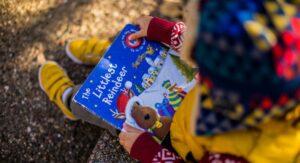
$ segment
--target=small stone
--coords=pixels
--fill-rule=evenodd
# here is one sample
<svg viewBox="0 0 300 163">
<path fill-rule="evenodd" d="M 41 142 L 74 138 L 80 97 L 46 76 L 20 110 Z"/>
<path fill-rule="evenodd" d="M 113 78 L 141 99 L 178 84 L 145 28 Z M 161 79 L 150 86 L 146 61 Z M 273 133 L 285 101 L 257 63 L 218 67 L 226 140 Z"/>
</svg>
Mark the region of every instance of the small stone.
<svg viewBox="0 0 300 163">
<path fill-rule="evenodd" d="M 31 127 L 27 127 L 27 133 L 30 133 L 31 131 Z"/>
<path fill-rule="evenodd" d="M 4 86 L 5 91 L 8 91 L 9 90 L 9 86 Z"/>
</svg>

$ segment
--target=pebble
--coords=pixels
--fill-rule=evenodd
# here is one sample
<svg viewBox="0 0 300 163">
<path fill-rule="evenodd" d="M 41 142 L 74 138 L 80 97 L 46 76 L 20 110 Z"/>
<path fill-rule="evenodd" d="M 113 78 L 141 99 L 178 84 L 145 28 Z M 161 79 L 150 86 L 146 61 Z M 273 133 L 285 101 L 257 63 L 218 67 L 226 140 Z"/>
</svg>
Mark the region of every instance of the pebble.
<svg viewBox="0 0 300 163">
<path fill-rule="evenodd" d="M 9 86 L 5 85 L 7 86 L 4 86 L 5 91 L 8 91 L 9 90 Z"/>
<path fill-rule="evenodd" d="M 26 129 L 27 133 L 29 133 L 31 132 L 31 127 L 27 127 L 27 131 Z"/>
</svg>

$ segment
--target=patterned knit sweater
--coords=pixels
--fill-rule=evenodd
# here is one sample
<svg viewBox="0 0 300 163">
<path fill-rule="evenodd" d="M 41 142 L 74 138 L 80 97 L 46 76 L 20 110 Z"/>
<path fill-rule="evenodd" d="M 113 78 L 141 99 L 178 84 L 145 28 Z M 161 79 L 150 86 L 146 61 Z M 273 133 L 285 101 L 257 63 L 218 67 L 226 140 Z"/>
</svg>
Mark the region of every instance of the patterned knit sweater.
<svg viewBox="0 0 300 163">
<path fill-rule="evenodd" d="M 142 162 L 184 162 L 184 160 L 175 153 L 168 149 L 164 148 L 153 139 L 151 135 L 145 132 L 146 133 L 141 134 L 134 143 L 130 152 L 130 156 Z M 148 30 L 147 38 L 150 40 L 158 41 L 163 43 L 169 46 L 173 49 L 177 51 L 182 47 L 183 38 L 183 34 L 186 28 L 184 23 L 180 22 L 172 22 L 162 19 L 154 17 L 151 21 Z M 225 160 L 235 162 L 247 162 L 242 158 L 227 154 L 215 153 L 209 153 L 207 152 L 203 158 L 198 162 L 209 162 L 218 161 L 225 162 Z M 184 159 L 191 160 L 195 160 L 190 154 Z"/>
</svg>

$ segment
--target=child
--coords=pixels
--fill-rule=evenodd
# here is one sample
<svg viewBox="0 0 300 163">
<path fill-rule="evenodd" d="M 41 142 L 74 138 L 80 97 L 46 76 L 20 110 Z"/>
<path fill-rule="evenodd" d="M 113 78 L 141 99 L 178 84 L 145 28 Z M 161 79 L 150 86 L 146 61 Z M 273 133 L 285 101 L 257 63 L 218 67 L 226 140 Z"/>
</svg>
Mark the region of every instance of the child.
<svg viewBox="0 0 300 163">
<path fill-rule="evenodd" d="M 299 70 L 300 62 L 299 58 L 300 52 L 300 28 L 299 7 L 291 3 L 280 1 L 248 1 L 226 0 L 222 1 L 210 0 L 194 6 L 201 6 L 202 15 L 198 22 L 192 22 L 194 26 L 189 24 L 184 44 L 190 46 L 183 48 L 181 55 L 198 65 L 200 69 L 200 84 L 187 94 L 180 107 L 174 115 L 170 131 L 171 145 L 177 152 L 172 152 L 171 148 L 161 146 L 147 133 L 133 128 L 125 124 L 123 130 L 119 136 L 121 143 L 131 156 L 143 162 L 180 162 L 184 161 L 221 162 L 300 162 L 300 127 L 299 123 L 300 111 L 300 89 Z M 174 23 L 156 18 L 147 17 L 136 20 L 141 29 L 132 39 L 145 37 L 168 44 L 173 48 L 179 49 L 182 44 L 182 34 L 185 28 L 182 23 Z M 195 26 L 199 34 L 193 35 L 187 33 L 194 33 Z M 239 7 L 243 9 L 242 13 L 237 13 Z M 188 17 L 189 21 L 195 17 Z"/>
<path fill-rule="evenodd" d="M 265 8 L 261 2 L 231 0 L 218 2 L 213 0 L 201 2 L 201 12 L 205 13 L 200 19 L 196 17 L 199 11 L 190 12 L 194 15 L 187 18 L 188 30 L 185 34 L 185 39 L 183 43 L 184 24 L 171 22 L 157 18 L 147 17 L 140 18 L 136 22 L 142 29 L 130 39 L 142 37 L 165 43 L 175 50 L 180 50 L 182 46 L 181 57 L 197 64 L 200 69 L 200 75 L 199 84 L 192 91 L 188 93 L 174 116 L 170 131 L 171 145 L 162 147 L 147 133 L 131 127 L 125 124 L 122 132 L 119 136 L 121 143 L 131 156 L 143 162 L 163 162 L 168 161 L 173 162 L 192 161 L 211 162 L 216 161 L 223 162 L 227 161 L 238 162 L 299 162 L 300 144 L 298 119 L 300 110 L 299 103 L 299 90 L 300 86 L 299 73 L 291 70 L 290 67 L 298 68 L 297 59 L 284 52 L 291 45 L 295 46 L 299 55 L 299 47 L 295 40 L 299 40 L 299 21 L 293 17 L 297 11 L 294 6 L 280 1 L 267 3 Z M 80 118 L 86 120 L 80 113 L 75 115 L 69 101 L 74 85 L 60 67 L 53 63 L 42 66 L 40 73 L 40 82 L 50 99 L 57 103 L 66 115 L 71 119 Z M 216 25 L 226 24 L 232 18 L 229 13 L 235 12 L 238 5 L 244 6 L 245 10 L 259 10 L 258 18 L 270 22 L 266 24 L 276 24 L 275 20 L 262 16 L 267 10 L 274 11 L 277 6 L 284 8 L 290 17 L 285 17 L 290 23 L 289 28 L 277 26 L 288 33 L 285 35 L 277 29 L 270 32 L 269 28 L 253 21 L 244 21 L 242 30 L 237 26 L 230 28 Z M 86 54 L 83 49 L 76 59 L 82 62 L 79 58 L 85 58 Z M 222 10 L 226 7 L 229 8 L 220 14 L 216 14 L 215 10 Z M 280 45 L 285 41 L 289 43 L 284 48 Z M 215 25 L 222 31 L 211 30 Z M 215 35 L 223 36 L 214 41 Z M 192 7 L 199 6 L 195 1 Z M 212 24 L 211 20 L 220 20 Z M 281 82 L 273 84 L 272 80 Z M 199 24 L 192 20 L 199 20 Z M 233 38 L 237 38 L 235 43 Z M 268 31 L 263 33 L 259 31 Z"/>
</svg>

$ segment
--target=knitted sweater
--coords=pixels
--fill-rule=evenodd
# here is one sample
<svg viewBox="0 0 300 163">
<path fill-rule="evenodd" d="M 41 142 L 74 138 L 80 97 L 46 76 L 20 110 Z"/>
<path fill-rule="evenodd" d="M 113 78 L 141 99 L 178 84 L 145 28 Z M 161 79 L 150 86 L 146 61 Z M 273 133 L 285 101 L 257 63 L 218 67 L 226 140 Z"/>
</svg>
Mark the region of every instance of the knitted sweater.
<svg viewBox="0 0 300 163">
<path fill-rule="evenodd" d="M 154 140 L 150 134 L 145 132 L 145 133 L 141 134 L 134 143 L 130 152 L 130 155 L 134 158 L 142 162 L 185 162 L 182 158 L 175 153 L 163 147 Z M 181 22 L 172 22 L 155 17 L 151 21 L 149 26 L 147 35 L 147 39 L 161 42 L 169 46 L 173 49 L 177 51 L 182 47 L 183 38 L 183 34 L 185 30 L 185 24 Z M 247 162 L 243 158 L 234 156 L 229 154 L 215 153 L 211 153 L 207 152 L 202 158 L 199 162 L 207 162 L 218 161 L 225 162 L 225 160 L 235 162 Z M 194 160 L 193 156 L 189 155 L 184 159 L 190 160 Z"/>
<path fill-rule="evenodd" d="M 195 87 L 193 94 L 189 93 L 174 116 L 170 134 L 173 146 L 181 157 L 186 160 L 190 155 L 199 160 L 206 158 L 207 151 L 218 153 L 227 153 L 237 156 L 241 156 L 252 162 L 299 162 L 300 142 L 300 128 L 294 125 L 293 121 L 299 119 L 300 105 L 300 80 L 299 76 L 300 62 L 299 58 L 300 48 L 300 7 L 294 4 L 298 1 L 262 1 L 230 0 L 210 0 L 199 3 L 202 10 L 198 12 L 198 30 L 196 42 L 192 53 L 200 71 L 201 94 Z M 150 24 L 148 34 L 150 39 L 168 44 L 175 50 L 179 50 L 182 42 L 182 32 L 173 24 L 165 25 L 163 20 L 154 19 Z M 157 145 L 150 155 L 149 159 L 144 161 L 165 161 L 167 157 L 173 161 L 181 161 L 175 154 Z M 162 26 L 162 32 L 154 32 L 159 30 Z M 139 144 L 139 138 L 134 146 Z M 216 158 L 223 158 L 218 154 Z M 135 153 L 133 148 L 131 154 Z M 207 158 L 214 158 L 213 155 Z M 159 26 L 156 22 L 161 22 Z"/>
<path fill-rule="evenodd" d="M 255 126 L 258 130 L 246 130 L 236 131 L 208 136 L 195 136 L 189 132 L 190 120 L 188 114 L 191 114 L 190 105 L 198 99 L 197 95 L 192 95 L 189 92 L 182 105 L 187 104 L 179 109 L 174 117 L 171 129 L 171 138 L 173 146 L 180 156 L 173 152 L 167 147 L 163 147 L 155 142 L 148 133 L 143 133 L 134 143 L 131 150 L 130 155 L 142 162 L 183 162 L 183 160 L 190 160 L 195 162 L 195 158 L 203 162 L 211 162 L 216 161 L 223 162 L 227 161 L 236 162 L 246 162 L 245 158 L 252 162 L 296 162 L 300 160 L 299 153 L 300 142 L 299 137 L 300 129 L 296 127 L 292 127 L 288 121 L 276 121 L 272 120 L 262 125 Z M 175 50 L 179 50 L 182 45 L 182 35 L 185 28 L 183 23 L 176 23 L 167 21 L 157 18 L 153 18 L 148 29 L 148 39 L 165 43 Z M 209 88 L 213 84 L 204 78 L 202 78 L 201 93 L 204 94 L 209 92 Z M 211 106 L 211 102 L 203 100 L 202 102 L 202 107 Z M 295 110 L 296 113 L 292 115 L 297 115 L 300 109 L 299 105 Z M 194 93 L 198 93 L 195 88 Z"/>
</svg>

